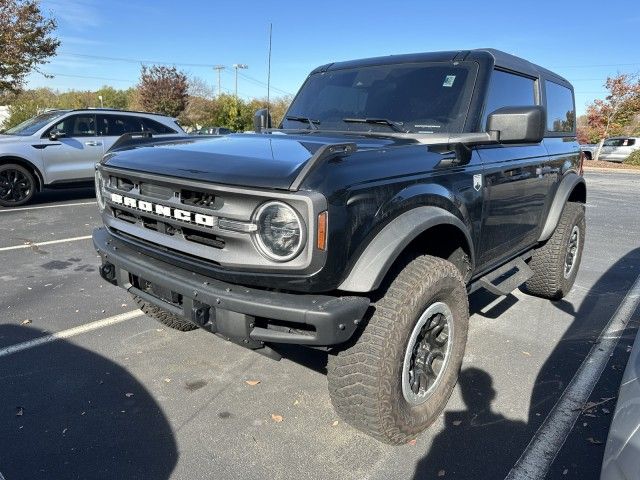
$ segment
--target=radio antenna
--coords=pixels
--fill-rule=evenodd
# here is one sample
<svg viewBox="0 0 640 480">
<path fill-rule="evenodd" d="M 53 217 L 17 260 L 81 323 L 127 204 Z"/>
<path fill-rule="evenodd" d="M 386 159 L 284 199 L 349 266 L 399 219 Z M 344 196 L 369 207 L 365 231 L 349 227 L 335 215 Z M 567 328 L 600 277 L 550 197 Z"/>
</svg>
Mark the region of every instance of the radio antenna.
<svg viewBox="0 0 640 480">
<path fill-rule="evenodd" d="M 269 32 L 269 40 L 268 63 L 268 67 L 267 90 L 267 124 L 269 123 L 270 107 L 270 77 L 271 63 L 272 41 L 272 23 L 270 23 Z M 272 125 L 267 125 L 268 129 Z"/>
</svg>

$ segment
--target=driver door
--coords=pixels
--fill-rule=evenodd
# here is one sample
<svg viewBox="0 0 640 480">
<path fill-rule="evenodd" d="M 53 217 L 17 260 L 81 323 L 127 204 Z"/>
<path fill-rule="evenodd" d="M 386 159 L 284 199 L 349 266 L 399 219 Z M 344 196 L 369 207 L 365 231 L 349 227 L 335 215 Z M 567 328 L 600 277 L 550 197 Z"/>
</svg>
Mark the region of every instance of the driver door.
<svg viewBox="0 0 640 480">
<path fill-rule="evenodd" d="M 89 113 L 70 114 L 58 122 L 43 134 L 43 140 L 48 141 L 45 145 L 42 152 L 46 177 L 50 183 L 60 183 L 87 180 L 93 179 L 95 165 L 100 159 L 102 155 L 102 144 L 96 134 L 96 115 Z M 57 138 L 51 139 L 52 132 L 57 132 Z"/>
</svg>

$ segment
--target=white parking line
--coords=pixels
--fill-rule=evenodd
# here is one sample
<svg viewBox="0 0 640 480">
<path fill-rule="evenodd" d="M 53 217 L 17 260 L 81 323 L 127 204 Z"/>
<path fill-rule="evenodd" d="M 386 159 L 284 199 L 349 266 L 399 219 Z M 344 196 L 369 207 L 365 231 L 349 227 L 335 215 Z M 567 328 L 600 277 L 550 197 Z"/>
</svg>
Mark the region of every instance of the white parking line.
<svg viewBox="0 0 640 480">
<path fill-rule="evenodd" d="M 94 201 L 90 202 L 82 202 L 66 204 L 49 205 L 43 206 L 30 207 L 14 208 L 10 208 L 0 209 L 0 213 L 9 213 L 13 212 L 34 210 L 41 209 L 45 209 L 63 207 L 77 206 L 90 205 L 94 205 L 97 203 Z"/>
<path fill-rule="evenodd" d="M 55 244 L 62 243 L 84 240 L 92 238 L 92 235 L 87 236 L 73 237 L 65 239 L 54 240 L 42 242 L 30 243 L 26 243 L 22 245 L 11 246 L 7 247 L 1 247 L 0 252 L 7 251 L 37 247 Z"/>
<path fill-rule="evenodd" d="M 13 345 L 0 349 L 0 357 L 7 356 L 25 350 L 61 339 L 65 339 L 77 335 L 116 324 L 144 315 L 142 311 L 138 310 L 134 310 L 107 318 L 55 333 Z"/>
<path fill-rule="evenodd" d="M 612 317 L 556 404 L 546 418 L 515 465 L 507 475 L 506 480 L 536 480 L 545 478 L 553 461 L 565 442 L 604 369 L 631 317 L 640 303 L 640 276 L 639 276 Z"/>
</svg>

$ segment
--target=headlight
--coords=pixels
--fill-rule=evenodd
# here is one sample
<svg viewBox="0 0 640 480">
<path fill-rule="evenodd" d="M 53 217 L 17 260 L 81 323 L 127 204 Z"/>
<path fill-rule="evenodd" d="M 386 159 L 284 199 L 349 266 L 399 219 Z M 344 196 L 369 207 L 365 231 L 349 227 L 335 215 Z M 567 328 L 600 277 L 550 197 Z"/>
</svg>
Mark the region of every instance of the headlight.
<svg viewBox="0 0 640 480">
<path fill-rule="evenodd" d="M 102 211 L 105 209 L 105 203 L 103 195 L 103 178 L 101 173 L 97 168 L 95 171 L 95 186 L 96 198 L 99 209 Z"/>
<path fill-rule="evenodd" d="M 273 201 L 263 204 L 258 210 L 255 217 L 257 228 L 255 236 L 256 242 L 262 254 L 271 260 L 282 262 L 290 260 L 299 254 L 303 247 L 306 234 L 303 221 L 293 208 L 282 202 Z"/>
</svg>

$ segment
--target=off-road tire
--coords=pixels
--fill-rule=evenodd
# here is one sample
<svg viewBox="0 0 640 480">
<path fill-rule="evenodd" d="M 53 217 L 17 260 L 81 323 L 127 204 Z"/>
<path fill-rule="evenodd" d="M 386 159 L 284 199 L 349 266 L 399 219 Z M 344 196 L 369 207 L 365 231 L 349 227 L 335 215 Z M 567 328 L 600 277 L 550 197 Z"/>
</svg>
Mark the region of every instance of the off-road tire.
<svg viewBox="0 0 640 480">
<path fill-rule="evenodd" d="M 8 200 L 0 198 L 0 206 L 5 207 L 15 207 L 23 205 L 29 202 L 33 197 L 37 189 L 37 185 L 33 174 L 29 170 L 18 164 L 4 164 L 0 166 L 0 173 L 9 170 L 13 170 L 18 172 L 22 175 L 29 186 L 29 193 L 25 197 L 18 200 Z"/>
<path fill-rule="evenodd" d="M 527 293 L 549 299 L 560 299 L 567 295 L 573 286 L 579 269 L 585 238 L 586 225 L 585 216 L 585 208 L 583 204 L 571 202 L 566 202 L 557 226 L 551 237 L 541 246 L 535 250 L 529 262 L 529 266 L 535 274 L 525 284 L 523 290 Z M 564 276 L 565 260 L 568 246 L 572 232 L 576 225 L 579 231 L 577 255 L 574 261 L 575 264 L 568 277 Z"/>
<path fill-rule="evenodd" d="M 334 408 L 342 419 L 356 428 L 387 444 L 402 444 L 414 438 L 437 418 L 445 406 L 455 386 L 465 350 L 469 318 L 466 286 L 459 271 L 451 262 L 431 256 L 419 256 L 393 271 L 383 295 L 373 306 L 375 310 L 360 335 L 337 354 L 329 356 L 328 369 L 329 392 Z M 412 331 L 418 320 L 427 307 L 437 302 L 443 302 L 450 308 L 453 318 L 454 328 L 447 366 L 441 370 L 442 378 L 426 401 L 419 405 L 412 405 L 403 397 L 402 384 L 402 374 L 405 351 Z"/>
<path fill-rule="evenodd" d="M 161 308 L 151 304 L 136 295 L 133 295 L 134 300 L 140 309 L 148 316 L 173 329 L 185 332 L 194 330 L 198 328 L 196 325 Z"/>
</svg>

